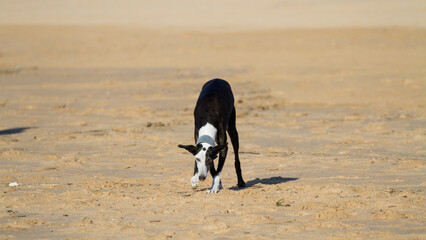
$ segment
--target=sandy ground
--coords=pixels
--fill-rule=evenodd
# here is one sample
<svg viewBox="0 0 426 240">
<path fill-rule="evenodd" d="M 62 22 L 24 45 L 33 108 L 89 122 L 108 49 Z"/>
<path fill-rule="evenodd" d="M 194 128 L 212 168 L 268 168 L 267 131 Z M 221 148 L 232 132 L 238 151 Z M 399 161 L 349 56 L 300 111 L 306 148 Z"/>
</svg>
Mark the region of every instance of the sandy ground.
<svg viewBox="0 0 426 240">
<path fill-rule="evenodd" d="M 73 21 L 78 11 L 69 7 L 53 14 L 63 15 L 63 22 L 51 21 L 33 1 L 25 2 L 31 7 L 24 8 L 17 2 L 1 1 L 3 9 L 16 10 L 8 13 L 9 18 L 1 17 L 0 34 L 0 239 L 305 239 L 426 239 L 426 233 L 426 29 L 417 27 L 409 14 L 399 22 L 413 27 L 374 26 L 347 20 L 358 27 L 287 28 L 285 22 L 281 28 L 247 29 L 239 26 L 248 18 L 248 10 L 242 10 L 241 19 L 226 22 L 233 30 L 220 31 L 219 22 L 215 31 L 202 31 L 183 25 L 175 28 L 158 23 L 140 24 L 95 24 Z M 205 194 L 211 183 L 211 176 L 195 190 L 190 185 L 194 158 L 176 145 L 193 143 L 193 108 L 202 84 L 213 77 L 222 77 L 231 83 L 236 99 L 237 125 L 240 135 L 240 156 L 247 189 L 237 189 L 232 147 L 222 174 L 223 189 L 217 194 Z M 416 12 L 418 1 L 400 11 Z M 20 18 L 26 10 L 33 17 L 34 22 Z M 332 7 L 350 9 L 330 1 L 324 1 Z M 296 6 L 312 9 L 309 0 Z M 110 1 L 104 9 L 114 13 Z M 19 186 L 8 186 L 15 181 Z"/>
</svg>

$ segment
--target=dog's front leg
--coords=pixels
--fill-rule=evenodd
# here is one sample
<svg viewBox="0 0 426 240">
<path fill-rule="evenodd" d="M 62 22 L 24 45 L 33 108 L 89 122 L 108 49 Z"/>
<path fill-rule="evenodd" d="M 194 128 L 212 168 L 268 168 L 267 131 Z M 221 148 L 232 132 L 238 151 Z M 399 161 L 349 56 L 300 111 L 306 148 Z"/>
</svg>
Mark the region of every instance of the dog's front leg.
<svg viewBox="0 0 426 240">
<path fill-rule="evenodd" d="M 212 184 L 211 188 L 207 190 L 207 193 L 217 193 L 221 190 L 219 189 L 223 189 L 221 182 L 220 172 L 218 172 L 216 176 L 214 176 L 212 183 Z"/>
<path fill-rule="evenodd" d="M 214 164 L 213 160 L 210 164 L 210 171 L 213 178 L 212 184 L 211 188 L 207 190 L 207 193 L 217 193 L 222 187 L 220 179 L 220 173 L 216 172 L 214 165 Z M 216 183 L 219 182 L 219 184 Z"/>
<path fill-rule="evenodd" d="M 195 162 L 194 170 L 194 174 L 192 178 L 191 179 L 191 186 L 193 187 L 197 187 L 199 182 L 199 175 L 197 165 Z"/>
<path fill-rule="evenodd" d="M 191 179 L 191 183 L 192 187 L 197 187 L 199 182 L 199 178 L 198 174 L 195 174 Z"/>
<path fill-rule="evenodd" d="M 206 191 L 208 192 L 206 193 L 217 193 L 221 190 L 219 189 L 223 189 L 221 182 L 221 172 L 224 165 L 227 153 L 228 147 L 225 147 L 220 153 L 219 157 L 219 161 L 217 169 L 213 177 L 212 185 L 210 189 Z"/>
</svg>

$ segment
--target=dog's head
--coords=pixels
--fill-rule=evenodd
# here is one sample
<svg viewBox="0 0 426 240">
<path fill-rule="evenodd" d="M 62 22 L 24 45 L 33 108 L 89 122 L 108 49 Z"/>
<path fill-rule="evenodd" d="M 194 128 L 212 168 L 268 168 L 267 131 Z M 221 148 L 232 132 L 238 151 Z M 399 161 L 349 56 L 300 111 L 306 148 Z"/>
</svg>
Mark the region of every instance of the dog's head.
<svg viewBox="0 0 426 240">
<path fill-rule="evenodd" d="M 210 169 L 211 164 L 215 158 L 216 158 L 218 153 L 226 147 L 227 147 L 227 144 L 215 146 L 214 147 L 207 143 L 200 143 L 195 146 L 193 145 L 178 145 L 178 147 L 186 149 L 188 152 L 192 153 L 195 157 L 196 174 L 197 172 L 200 180 L 202 181 L 206 179 L 207 175 L 207 174 Z"/>
</svg>

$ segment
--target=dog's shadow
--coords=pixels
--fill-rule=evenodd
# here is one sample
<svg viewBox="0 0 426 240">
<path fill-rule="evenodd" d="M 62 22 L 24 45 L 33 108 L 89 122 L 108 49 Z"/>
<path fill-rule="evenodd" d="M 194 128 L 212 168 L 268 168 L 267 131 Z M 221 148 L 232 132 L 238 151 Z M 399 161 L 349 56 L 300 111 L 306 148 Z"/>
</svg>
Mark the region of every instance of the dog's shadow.
<svg viewBox="0 0 426 240">
<path fill-rule="evenodd" d="M 20 127 L 18 128 L 12 128 L 8 129 L 0 130 L 0 135 L 9 135 L 18 134 L 23 132 L 29 129 L 35 128 L 37 127 Z"/>
<path fill-rule="evenodd" d="M 265 178 L 261 179 L 257 178 L 253 180 L 246 182 L 246 187 L 240 188 L 236 186 L 229 188 L 231 190 L 237 190 L 235 191 L 246 189 L 251 187 L 255 187 L 257 184 L 274 185 L 284 183 L 291 181 L 295 181 L 299 179 L 300 178 L 284 178 L 280 176 L 276 177 Z"/>
</svg>

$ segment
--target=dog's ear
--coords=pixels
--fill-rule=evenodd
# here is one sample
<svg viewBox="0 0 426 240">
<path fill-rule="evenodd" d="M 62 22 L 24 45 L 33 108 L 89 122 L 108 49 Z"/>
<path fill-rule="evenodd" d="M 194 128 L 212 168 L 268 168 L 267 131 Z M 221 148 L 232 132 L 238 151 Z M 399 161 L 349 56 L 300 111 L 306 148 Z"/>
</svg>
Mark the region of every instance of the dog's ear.
<svg viewBox="0 0 426 240">
<path fill-rule="evenodd" d="M 209 153 L 211 158 L 213 158 L 214 159 L 218 153 L 224 149 L 226 146 L 227 148 L 227 143 L 225 144 L 216 146 L 212 148 L 211 149 L 210 153 Z"/>
<path fill-rule="evenodd" d="M 183 145 L 179 144 L 178 147 L 181 148 L 187 149 L 186 150 L 194 155 L 197 153 L 197 149 L 196 146 L 192 145 Z"/>
</svg>

